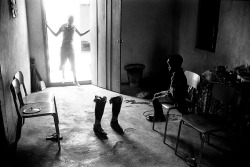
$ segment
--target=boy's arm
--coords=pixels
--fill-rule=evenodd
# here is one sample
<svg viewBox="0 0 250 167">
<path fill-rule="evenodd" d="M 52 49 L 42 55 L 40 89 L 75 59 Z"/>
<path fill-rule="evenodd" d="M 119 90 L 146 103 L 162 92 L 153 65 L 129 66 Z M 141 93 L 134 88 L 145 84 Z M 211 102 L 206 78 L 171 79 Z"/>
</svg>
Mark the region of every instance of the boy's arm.
<svg viewBox="0 0 250 167">
<path fill-rule="evenodd" d="M 46 27 L 48 27 L 48 28 L 54 36 L 58 36 L 62 31 L 62 27 L 61 26 L 57 33 L 56 33 L 49 27 L 47 23 L 45 23 Z"/>
<path fill-rule="evenodd" d="M 168 96 L 174 100 L 175 95 L 175 91 L 176 92 L 174 87 L 170 87 L 169 91 Z"/>
<path fill-rule="evenodd" d="M 179 99 L 180 94 L 177 89 L 178 88 L 182 87 L 181 86 L 181 82 L 183 81 L 179 80 L 181 79 L 177 77 L 175 73 L 174 73 L 171 79 L 171 82 L 169 90 L 170 93 L 169 94 L 175 102 L 177 99 L 178 97 Z"/>
<path fill-rule="evenodd" d="M 81 33 L 79 32 L 78 29 L 75 30 L 79 36 L 82 36 L 88 33 L 90 30 L 86 31 L 87 32 Z"/>
</svg>

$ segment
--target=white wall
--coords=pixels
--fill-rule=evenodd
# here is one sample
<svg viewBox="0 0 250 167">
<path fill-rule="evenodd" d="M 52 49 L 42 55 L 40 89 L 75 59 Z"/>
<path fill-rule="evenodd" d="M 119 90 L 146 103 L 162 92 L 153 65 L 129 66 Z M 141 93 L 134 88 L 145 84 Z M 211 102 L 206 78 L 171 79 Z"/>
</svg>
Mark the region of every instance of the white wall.
<svg viewBox="0 0 250 167">
<path fill-rule="evenodd" d="M 16 18 L 12 18 L 11 13 L 9 6 L 9 0 L 1 0 L 0 5 L 0 66 L 2 75 L 4 91 L 4 99 L 0 99 L 2 104 L 1 108 L 5 128 L 7 144 L 11 144 L 16 140 L 17 122 L 17 115 L 16 110 L 14 106 L 13 98 L 10 91 L 10 84 L 13 79 L 13 77 L 18 70 L 22 71 L 25 78 L 25 83 L 27 91 L 30 93 L 30 72 L 29 51 L 28 32 L 27 27 L 26 6 L 25 0 L 21 0 L 17 1 L 18 14 Z M 3 148 L 0 151 L 1 155 L 6 155 L 6 151 L 5 153 Z"/>
<path fill-rule="evenodd" d="M 197 23 L 198 7 L 198 0 L 178 0 L 179 2 L 180 19 L 178 39 L 178 50 L 180 54 L 184 57 L 184 68 L 195 72 L 200 74 L 209 69 L 213 69 L 216 65 L 223 65 L 228 66 L 229 71 L 234 67 L 245 64 L 250 64 L 250 56 L 249 58 L 250 50 L 249 46 L 250 44 L 250 22 L 249 18 L 250 14 L 250 5 L 249 1 L 235 1 L 221 0 L 219 20 L 217 40 L 216 48 L 215 52 L 210 52 L 202 50 L 195 48 L 195 43 Z"/>
<path fill-rule="evenodd" d="M 28 23 L 29 37 L 30 53 L 30 57 L 35 58 L 36 64 L 37 69 L 42 78 L 46 83 L 47 84 L 48 83 L 48 79 L 46 73 L 46 61 L 45 57 L 44 46 L 43 31 L 42 29 L 44 25 L 42 25 L 41 6 L 41 0 L 26 0 L 27 5 L 27 17 Z"/>
</svg>

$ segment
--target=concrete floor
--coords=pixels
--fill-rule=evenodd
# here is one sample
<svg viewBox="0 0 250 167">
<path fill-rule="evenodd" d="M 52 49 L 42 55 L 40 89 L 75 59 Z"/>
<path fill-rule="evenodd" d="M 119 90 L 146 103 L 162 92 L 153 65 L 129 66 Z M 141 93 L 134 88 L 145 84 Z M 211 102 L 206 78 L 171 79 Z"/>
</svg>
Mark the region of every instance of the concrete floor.
<svg viewBox="0 0 250 167">
<path fill-rule="evenodd" d="M 73 86 L 48 88 L 43 91 L 53 91 L 56 96 L 60 122 L 60 131 L 63 136 L 61 143 L 62 149 L 58 153 L 58 146 L 56 142 L 45 140 L 46 136 L 55 132 L 54 125 L 52 117 L 45 117 L 26 119 L 25 123 L 22 129 L 22 135 L 17 147 L 16 158 L 12 158 L 13 166 L 24 167 L 79 167 L 83 166 L 104 167 L 150 167 L 159 166 L 157 167 L 170 166 L 186 167 L 188 166 L 182 158 L 174 154 L 174 150 L 180 116 L 176 115 L 172 115 L 168 130 L 168 136 L 166 141 L 170 146 L 163 143 L 163 135 L 165 123 L 156 123 L 157 132 L 152 130 L 152 124 L 145 119 L 143 113 L 153 113 L 153 107 L 148 104 L 148 100 L 123 95 L 123 102 L 119 119 L 120 125 L 124 128 L 125 135 L 120 135 L 113 131 L 109 125 L 111 117 L 111 106 L 107 101 L 102 121 L 102 127 L 108 134 L 108 139 L 100 139 L 93 133 L 94 113 L 95 104 L 93 101 L 95 95 L 106 96 L 109 99 L 120 94 L 96 87 L 92 85 L 82 85 L 81 87 Z M 229 145 L 212 138 L 212 142 L 224 151 L 224 153 L 205 144 L 202 162 L 202 166 L 206 167 L 225 166 L 237 166 L 242 162 L 235 158 L 232 149 Z M 200 144 L 199 139 L 199 135 L 188 127 L 184 127 L 181 136 L 181 140 L 178 151 L 182 157 L 189 156 L 193 156 L 197 157 Z"/>
</svg>

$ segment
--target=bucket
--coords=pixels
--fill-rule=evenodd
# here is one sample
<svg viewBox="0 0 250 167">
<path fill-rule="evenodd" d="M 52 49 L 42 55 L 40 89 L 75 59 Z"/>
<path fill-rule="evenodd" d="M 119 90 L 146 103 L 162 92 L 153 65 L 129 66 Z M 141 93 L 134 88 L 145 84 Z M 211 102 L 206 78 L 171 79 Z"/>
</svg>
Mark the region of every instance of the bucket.
<svg viewBox="0 0 250 167">
<path fill-rule="evenodd" d="M 140 86 L 142 78 L 144 67 L 145 69 L 145 65 L 141 64 L 129 64 L 127 65 L 123 68 L 127 71 L 128 79 L 129 83 L 131 87 L 136 87 Z"/>
</svg>

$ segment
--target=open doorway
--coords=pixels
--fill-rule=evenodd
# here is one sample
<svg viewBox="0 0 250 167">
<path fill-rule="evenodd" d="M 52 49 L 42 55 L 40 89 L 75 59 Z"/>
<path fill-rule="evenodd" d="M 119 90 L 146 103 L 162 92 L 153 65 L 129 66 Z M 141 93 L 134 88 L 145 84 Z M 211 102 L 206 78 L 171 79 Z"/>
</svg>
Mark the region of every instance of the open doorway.
<svg viewBox="0 0 250 167">
<path fill-rule="evenodd" d="M 61 26 L 67 22 L 70 15 L 74 16 L 74 24 L 77 29 L 82 33 L 90 29 L 90 1 L 88 0 L 43 0 L 44 4 L 44 8 L 46 13 L 46 20 L 47 24 L 51 27 L 54 32 L 57 32 Z M 48 64 L 49 70 L 50 84 L 59 84 L 63 82 L 66 84 L 70 84 L 74 80 L 69 61 L 66 61 L 65 70 L 65 76 L 63 80 L 62 72 L 60 69 L 60 54 L 62 42 L 62 33 L 56 37 L 49 31 L 47 31 L 48 47 Z M 90 56 L 91 49 L 90 48 L 90 32 L 80 37 L 75 32 L 73 43 L 75 57 L 75 61 L 76 77 L 80 84 L 85 83 L 91 83 Z"/>
</svg>

